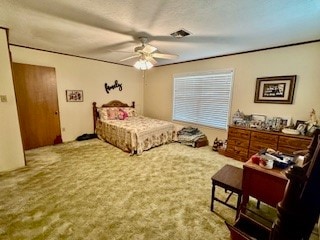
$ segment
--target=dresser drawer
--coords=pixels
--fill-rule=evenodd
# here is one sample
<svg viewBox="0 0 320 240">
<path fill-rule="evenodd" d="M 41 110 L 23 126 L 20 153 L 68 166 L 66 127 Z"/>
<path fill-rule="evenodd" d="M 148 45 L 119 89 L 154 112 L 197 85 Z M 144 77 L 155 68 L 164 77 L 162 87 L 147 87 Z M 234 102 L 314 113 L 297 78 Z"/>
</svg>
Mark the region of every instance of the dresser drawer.
<svg viewBox="0 0 320 240">
<path fill-rule="evenodd" d="M 296 149 L 288 147 L 283 146 L 279 146 L 277 150 L 282 153 L 285 154 L 294 155 L 294 152 L 298 150 L 299 149 Z"/>
<path fill-rule="evenodd" d="M 275 146 L 276 147 L 278 143 L 278 136 L 274 134 L 258 132 L 252 132 L 251 135 L 251 141 L 256 141 L 268 144 L 271 144 Z"/>
<path fill-rule="evenodd" d="M 307 149 L 311 141 L 311 137 L 304 136 L 300 136 L 284 134 L 279 132 L 274 132 L 266 131 L 255 129 L 245 128 L 234 126 L 229 126 L 228 137 L 228 142 L 226 151 L 226 155 L 235 159 L 243 161 L 247 161 L 250 157 L 258 152 L 263 149 L 271 148 L 277 150 L 286 154 L 293 154 L 294 151 Z"/>
<path fill-rule="evenodd" d="M 255 141 L 251 141 L 250 146 L 250 152 L 258 152 L 263 149 L 271 148 L 275 150 L 277 149 L 277 143 L 275 142 L 272 143 L 268 142 Z"/>
<path fill-rule="evenodd" d="M 249 147 L 249 140 L 244 139 L 232 138 L 230 139 L 228 139 L 228 144 L 235 146 L 247 148 Z"/>
<path fill-rule="evenodd" d="M 307 149 L 307 148 L 311 141 L 311 139 L 308 139 L 296 138 L 284 136 L 280 136 L 279 138 L 279 142 L 278 144 L 279 148 L 282 147 L 286 147 L 298 150 L 303 150 Z"/>
<path fill-rule="evenodd" d="M 231 157 L 238 160 L 243 161 L 247 161 L 248 159 L 248 148 L 238 147 L 239 146 L 230 145 L 228 142 L 227 148 L 225 154 L 226 156 Z"/>
<path fill-rule="evenodd" d="M 235 138 L 240 139 L 248 139 L 249 141 L 250 137 L 250 131 L 243 129 L 241 129 L 229 127 L 228 134 L 228 140 L 231 139 Z"/>
</svg>

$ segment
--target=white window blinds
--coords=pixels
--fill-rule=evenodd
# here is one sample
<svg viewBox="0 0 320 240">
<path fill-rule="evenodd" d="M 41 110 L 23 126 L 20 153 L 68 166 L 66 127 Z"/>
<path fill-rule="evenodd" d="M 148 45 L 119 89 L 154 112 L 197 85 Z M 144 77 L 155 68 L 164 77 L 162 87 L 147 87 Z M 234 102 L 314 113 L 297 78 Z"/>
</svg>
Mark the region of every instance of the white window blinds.
<svg viewBox="0 0 320 240">
<path fill-rule="evenodd" d="M 231 100 L 231 96 L 233 75 L 233 71 L 229 70 L 228 71 L 191 74 L 185 75 L 175 75 L 174 78 L 173 119 L 174 120 L 203 125 L 223 129 L 227 129 L 229 114 L 229 108 Z"/>
</svg>

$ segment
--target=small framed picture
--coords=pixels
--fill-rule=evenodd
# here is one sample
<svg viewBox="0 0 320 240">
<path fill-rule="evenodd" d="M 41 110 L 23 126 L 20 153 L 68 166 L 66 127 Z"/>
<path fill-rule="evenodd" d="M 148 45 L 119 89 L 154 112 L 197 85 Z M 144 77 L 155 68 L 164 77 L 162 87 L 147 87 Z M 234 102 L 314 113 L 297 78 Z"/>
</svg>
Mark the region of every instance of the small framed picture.
<svg viewBox="0 0 320 240">
<path fill-rule="evenodd" d="M 307 125 L 304 123 L 300 123 L 297 127 L 296 131 L 297 130 L 301 133 L 299 134 L 305 135 L 306 133 Z"/>
<path fill-rule="evenodd" d="M 81 90 L 66 90 L 66 101 L 69 102 L 83 102 L 83 91 Z"/>
<path fill-rule="evenodd" d="M 254 114 L 250 115 L 252 116 L 252 120 L 255 121 L 265 122 L 267 118 L 266 115 Z"/>
<path fill-rule="evenodd" d="M 297 129 L 300 123 L 301 124 L 305 124 L 305 121 L 301 120 L 297 120 L 295 125 L 295 129 Z"/>
<path fill-rule="evenodd" d="M 282 119 L 281 125 L 284 127 L 288 127 L 291 126 L 292 120 L 293 119 L 289 116 L 285 117 L 281 117 Z"/>
<path fill-rule="evenodd" d="M 273 117 L 272 122 L 272 129 L 278 131 L 279 131 L 281 127 L 282 119 L 281 117 Z"/>
</svg>

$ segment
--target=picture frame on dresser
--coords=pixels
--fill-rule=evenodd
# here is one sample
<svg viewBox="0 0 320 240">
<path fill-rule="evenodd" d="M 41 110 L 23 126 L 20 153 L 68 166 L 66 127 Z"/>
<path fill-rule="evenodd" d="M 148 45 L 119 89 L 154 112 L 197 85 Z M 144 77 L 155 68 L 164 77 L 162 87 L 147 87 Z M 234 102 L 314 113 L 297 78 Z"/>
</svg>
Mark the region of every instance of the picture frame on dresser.
<svg viewBox="0 0 320 240">
<path fill-rule="evenodd" d="M 255 95 L 254 102 L 257 103 L 261 103 L 284 104 L 292 104 L 293 100 L 296 80 L 296 75 L 292 75 L 288 76 L 281 76 L 267 77 L 257 78 L 256 83 Z"/>
<path fill-rule="evenodd" d="M 292 117 L 290 116 L 285 116 L 287 117 L 281 116 L 282 122 L 281 120 L 281 125 L 284 127 L 290 127 L 292 123 Z"/>
<path fill-rule="evenodd" d="M 305 121 L 301 120 L 297 120 L 295 125 L 295 129 L 299 131 L 301 135 L 305 135 L 307 131 L 307 123 L 306 125 Z"/>
<path fill-rule="evenodd" d="M 297 127 L 296 131 L 297 129 L 299 131 L 301 135 L 305 135 L 306 134 L 307 124 L 303 123 L 300 123 Z"/>
<path fill-rule="evenodd" d="M 305 124 L 305 121 L 301 120 L 297 120 L 295 125 L 295 129 L 297 129 L 297 127 L 301 124 Z"/>
<path fill-rule="evenodd" d="M 319 127 L 315 125 L 311 126 L 311 127 L 307 129 L 306 135 L 312 137 L 316 129 L 320 128 Z"/>
</svg>

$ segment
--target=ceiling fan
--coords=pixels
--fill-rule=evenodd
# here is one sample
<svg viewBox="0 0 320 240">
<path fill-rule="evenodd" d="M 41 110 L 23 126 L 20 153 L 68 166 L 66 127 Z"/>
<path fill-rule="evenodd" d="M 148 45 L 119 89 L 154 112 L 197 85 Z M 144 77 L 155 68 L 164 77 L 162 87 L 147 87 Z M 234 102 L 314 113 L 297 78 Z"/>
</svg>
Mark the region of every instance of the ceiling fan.
<svg viewBox="0 0 320 240">
<path fill-rule="evenodd" d="M 119 61 L 121 62 L 136 58 L 138 58 L 138 60 L 135 64 L 134 66 L 139 69 L 144 70 L 149 69 L 158 62 L 156 60 L 155 58 L 166 59 L 175 59 L 179 56 L 174 54 L 160 53 L 157 48 L 149 44 L 147 44 L 149 38 L 145 37 L 138 37 L 141 42 L 141 46 L 134 47 L 134 51 L 132 56 L 122 59 Z"/>
</svg>

